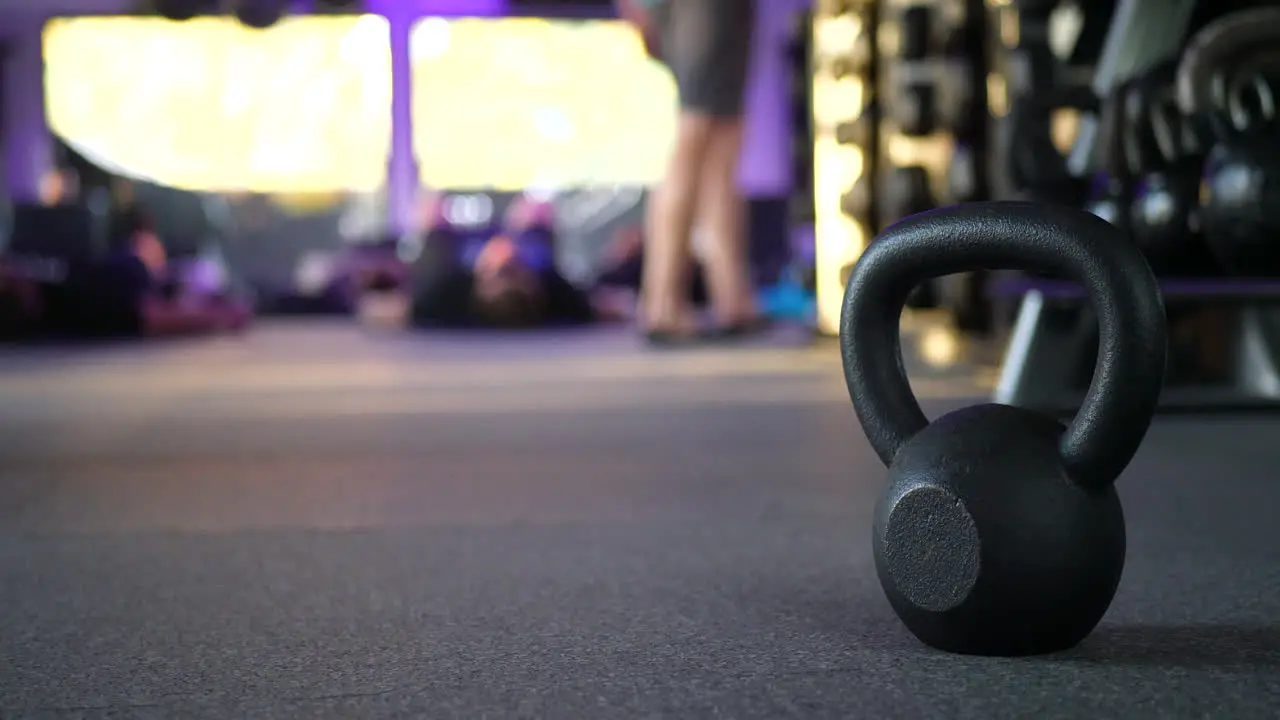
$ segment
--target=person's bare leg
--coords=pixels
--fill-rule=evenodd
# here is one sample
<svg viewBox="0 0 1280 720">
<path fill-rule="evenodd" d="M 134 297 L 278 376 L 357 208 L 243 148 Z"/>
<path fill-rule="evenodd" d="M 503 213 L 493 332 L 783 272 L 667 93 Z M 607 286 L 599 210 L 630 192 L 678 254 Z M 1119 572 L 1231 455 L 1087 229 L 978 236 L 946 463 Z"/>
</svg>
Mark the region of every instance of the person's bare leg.
<svg viewBox="0 0 1280 720">
<path fill-rule="evenodd" d="M 735 325 L 755 319 L 757 313 L 751 285 L 747 245 L 745 200 L 736 181 L 743 139 L 743 124 L 741 119 L 717 119 L 713 125 L 704 163 L 699 196 L 701 225 L 708 235 L 704 265 L 714 314 L 721 325 Z"/>
<path fill-rule="evenodd" d="M 645 259 L 641 283 L 643 324 L 650 330 L 683 332 L 689 329 L 688 294 L 688 275 L 691 233 L 701 187 L 701 177 L 713 125 L 711 118 L 696 113 L 682 112 L 678 122 L 675 146 L 665 179 L 653 193 L 646 209 Z"/>
</svg>

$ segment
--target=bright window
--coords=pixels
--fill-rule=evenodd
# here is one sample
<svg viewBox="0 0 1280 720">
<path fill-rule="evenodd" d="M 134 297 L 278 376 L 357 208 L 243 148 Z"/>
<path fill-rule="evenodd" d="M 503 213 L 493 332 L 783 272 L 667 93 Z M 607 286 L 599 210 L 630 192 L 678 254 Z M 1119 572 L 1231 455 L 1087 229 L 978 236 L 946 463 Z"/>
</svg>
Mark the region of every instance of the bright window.
<svg viewBox="0 0 1280 720">
<path fill-rule="evenodd" d="M 646 56 L 637 37 L 626 25 L 615 21 L 552 21 L 536 19 L 456 19 L 428 18 L 415 25 L 411 43 L 414 73 L 414 139 L 424 186 L 443 189 L 516 191 L 531 188 L 595 187 L 650 184 L 658 178 L 665 166 L 674 130 L 674 86 L 667 70 Z"/>
<path fill-rule="evenodd" d="M 88 158 L 122 175 L 183 189 L 206 191 L 301 192 L 370 191 L 383 185 L 390 137 L 390 61 L 387 22 L 378 16 L 345 17 L 289 17 L 267 30 L 252 30 L 229 18 L 202 18 L 180 23 L 141 17 L 53 19 L 47 26 L 44 40 L 47 112 L 52 130 Z"/>
</svg>

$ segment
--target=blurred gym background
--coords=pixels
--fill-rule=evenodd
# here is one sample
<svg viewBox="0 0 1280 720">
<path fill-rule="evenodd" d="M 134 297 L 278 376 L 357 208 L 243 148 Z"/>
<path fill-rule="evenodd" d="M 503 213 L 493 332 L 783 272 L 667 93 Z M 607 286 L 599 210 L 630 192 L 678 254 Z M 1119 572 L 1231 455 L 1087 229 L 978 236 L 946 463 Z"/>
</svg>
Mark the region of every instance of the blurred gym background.
<svg viewBox="0 0 1280 720">
<path fill-rule="evenodd" d="M 589 287 L 621 230 L 639 225 L 647 188 L 660 179 L 673 128 L 671 79 L 606 2 L 523 2 L 519 0 L 61 0 L 61 4 L 4 0 L 3 46 L 4 196 L 0 242 L 8 273 L 56 286 L 60 264 L 99 255 L 113 215 L 125 204 L 145 207 L 171 260 L 190 278 L 248 299 L 258 318 L 304 314 L 358 315 L 359 302 L 335 306 L 321 301 L 338 277 L 369 264 L 414 261 L 424 196 L 436 197 L 447 222 L 478 237 L 496 234 L 513 200 L 552 207 L 556 267 L 573 283 Z M 1265 314 L 1274 254 L 1240 227 L 1268 227 L 1257 207 L 1234 211 L 1203 197 L 1205 158 L 1217 141 L 1196 129 L 1204 108 L 1172 107 L 1173 76 L 1184 42 L 1196 28 L 1251 3 L 958 0 L 781 0 L 760 4 L 740 181 L 749 201 L 752 271 L 766 313 L 824 336 L 835 334 L 844 278 L 875 232 L 909 214 L 969 200 L 1023 198 L 1084 206 L 1127 229 L 1164 277 L 1170 304 L 1192 304 L 1175 318 L 1193 386 L 1210 377 L 1216 403 L 1268 398 L 1280 384 L 1270 366 L 1272 327 Z M 978 273 L 940 279 L 915 293 L 913 317 L 929 319 L 919 350 L 929 363 L 943 365 L 977 357 L 997 371 L 1002 399 L 1048 402 L 1054 377 L 1087 382 L 1092 327 L 1070 292 L 1045 279 Z M 1272 67 L 1256 48 L 1233 55 L 1225 74 L 1267 101 Z M 73 204 L 85 219 L 56 228 L 31 221 L 41 206 Z M 1170 126 L 1195 140 L 1169 148 Z M 1070 357 L 1070 368 L 1041 369 Z"/>
</svg>

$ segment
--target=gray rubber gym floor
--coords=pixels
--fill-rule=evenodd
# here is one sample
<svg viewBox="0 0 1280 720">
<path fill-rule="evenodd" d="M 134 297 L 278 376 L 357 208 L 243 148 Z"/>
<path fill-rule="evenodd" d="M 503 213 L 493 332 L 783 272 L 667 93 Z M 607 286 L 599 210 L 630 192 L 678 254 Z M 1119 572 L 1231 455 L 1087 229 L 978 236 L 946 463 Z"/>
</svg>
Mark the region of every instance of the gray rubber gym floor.
<svg viewBox="0 0 1280 720">
<path fill-rule="evenodd" d="M 869 519 L 883 476 L 844 397 L 834 345 L 655 355 L 637 351 L 629 337 L 595 334 L 510 339 L 364 336 L 351 327 L 263 327 L 244 340 L 82 352 L 7 352 L 0 366 L 0 713 L 5 718 L 726 718 L 1274 718 L 1280 715 L 1280 534 L 1279 419 L 1161 420 L 1121 485 L 1130 524 L 1130 559 L 1122 589 L 1103 627 L 1080 649 L 1058 657 L 1011 660 L 947 657 L 920 647 L 891 616 L 870 566 Z M 973 386 L 942 376 L 920 380 L 934 410 L 960 402 Z"/>
</svg>

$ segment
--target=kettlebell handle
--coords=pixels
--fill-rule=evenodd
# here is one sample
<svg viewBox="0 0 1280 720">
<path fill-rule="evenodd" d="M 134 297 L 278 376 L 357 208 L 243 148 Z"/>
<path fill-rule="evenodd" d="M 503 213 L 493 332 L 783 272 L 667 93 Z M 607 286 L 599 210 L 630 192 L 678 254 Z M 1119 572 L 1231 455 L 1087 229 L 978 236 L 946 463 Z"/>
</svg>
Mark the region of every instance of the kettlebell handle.
<svg viewBox="0 0 1280 720">
<path fill-rule="evenodd" d="M 920 283 L 936 277 L 975 270 L 1010 269 L 1064 276 L 1083 286 L 1097 314 L 1100 333 L 1097 367 L 1081 407 L 1059 442 L 1062 461 L 1069 475 L 1081 485 L 1096 488 L 1112 484 L 1133 457 L 1148 429 L 1162 387 L 1167 347 L 1163 302 L 1155 276 L 1137 246 L 1107 222 L 1077 209 L 1036 203 L 1003 201 L 954 206 L 911 216 L 886 229 L 869 245 L 853 268 L 846 289 L 840 326 L 841 353 L 848 391 L 868 439 L 882 461 L 889 466 L 904 445 L 929 424 L 909 384 L 903 364 L 899 326 L 908 295 Z"/>
<path fill-rule="evenodd" d="M 1221 83 L 1224 87 L 1221 93 L 1225 98 L 1225 105 L 1231 124 L 1236 131 L 1243 132 L 1255 127 L 1259 122 L 1270 122 L 1276 118 L 1276 101 L 1275 94 L 1270 84 L 1260 72 L 1252 72 L 1242 78 L 1236 78 L 1234 82 L 1227 82 L 1226 78 L 1219 76 Z M 1256 113 L 1248 107 L 1245 100 L 1246 90 L 1251 91 L 1257 102 Z"/>
<path fill-rule="evenodd" d="M 1125 98 L 1125 144 L 1132 173 L 1135 177 L 1160 166 L 1174 164 L 1183 154 L 1186 149 L 1183 137 L 1184 123 L 1174 95 L 1177 65 L 1171 61 L 1158 65 L 1131 82 Z"/>
<path fill-rule="evenodd" d="M 1192 36 L 1178 66 L 1176 86 L 1178 104 L 1183 113 L 1192 117 L 1207 117 L 1217 126 L 1220 133 L 1228 128 L 1238 130 L 1230 105 L 1232 93 L 1225 76 L 1239 60 L 1259 51 L 1272 48 L 1280 38 L 1280 7 L 1259 7 L 1230 13 L 1206 25 Z M 1239 102 L 1238 91 L 1234 101 Z"/>
</svg>

